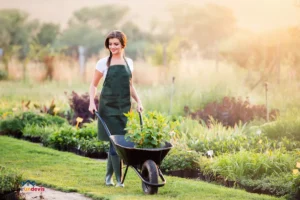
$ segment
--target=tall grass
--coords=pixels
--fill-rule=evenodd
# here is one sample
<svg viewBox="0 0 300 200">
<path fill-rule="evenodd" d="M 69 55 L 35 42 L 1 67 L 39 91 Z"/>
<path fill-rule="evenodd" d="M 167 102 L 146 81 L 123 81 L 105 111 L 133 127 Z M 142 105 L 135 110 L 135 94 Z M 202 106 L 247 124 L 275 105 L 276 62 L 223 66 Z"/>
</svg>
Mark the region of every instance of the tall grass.
<svg viewBox="0 0 300 200">
<path fill-rule="evenodd" d="M 183 115 L 183 107 L 187 105 L 192 110 L 202 109 L 209 102 L 218 101 L 225 96 L 232 96 L 245 98 L 249 97 L 251 104 L 265 104 L 265 90 L 263 83 L 254 90 L 250 91 L 248 86 L 244 85 L 247 74 L 246 70 L 234 67 L 224 62 L 219 63 L 218 72 L 216 69 L 214 61 L 210 61 L 199 59 L 183 59 L 175 65 L 167 67 L 157 67 L 143 61 L 135 61 L 134 68 L 133 77 L 139 95 L 143 102 L 145 109 L 150 110 L 157 110 L 168 114 Z M 87 92 L 95 69 L 96 57 L 89 60 L 86 67 L 87 71 L 84 79 L 80 76 L 78 63 L 75 61 L 70 61 L 66 60 L 56 61 L 54 79 L 52 82 L 40 82 L 41 80 L 37 78 L 37 73 L 42 74 L 44 69 L 42 64 L 38 64 L 32 63 L 28 64 L 27 78 L 25 82 L 21 80 L 22 65 L 15 61 L 12 62 L 10 74 L 14 76 L 13 81 L 0 81 L 0 104 L 1 108 L 19 106 L 21 100 L 29 100 L 45 104 L 49 103 L 54 99 L 62 107 L 67 104 L 67 99 L 64 92 L 70 93 L 74 91 L 78 93 L 83 93 Z M 271 108 L 278 108 L 283 113 L 294 107 L 299 107 L 299 103 L 298 99 L 300 99 L 299 87 L 295 81 L 291 81 L 287 79 L 280 84 L 270 83 L 268 91 L 268 103 Z M 101 89 L 101 83 L 98 89 L 98 95 Z M 255 76 L 253 78 L 257 80 L 260 78 Z M 175 79 L 174 84 L 173 82 L 173 76 Z"/>
<path fill-rule="evenodd" d="M 245 151 L 241 151 L 235 154 L 224 154 L 217 157 L 217 159 L 211 161 L 209 165 L 205 162 L 200 162 L 200 166 L 204 169 L 205 173 L 213 172 L 214 174 L 218 174 L 222 176 L 226 179 L 236 181 L 244 179 L 259 179 L 268 176 L 274 175 L 278 175 L 282 173 L 291 173 L 297 160 L 297 156 L 290 154 L 285 154 L 280 151 L 270 151 L 263 153 L 256 153 Z M 206 163 L 205 166 L 202 165 Z"/>
<path fill-rule="evenodd" d="M 300 141 L 300 123 L 299 108 L 294 108 L 296 109 L 289 109 L 284 115 L 279 117 L 276 121 L 268 123 L 262 126 L 262 130 L 265 135 L 269 138 L 277 140 L 279 140 L 283 138 L 288 138 L 293 141 Z"/>
</svg>

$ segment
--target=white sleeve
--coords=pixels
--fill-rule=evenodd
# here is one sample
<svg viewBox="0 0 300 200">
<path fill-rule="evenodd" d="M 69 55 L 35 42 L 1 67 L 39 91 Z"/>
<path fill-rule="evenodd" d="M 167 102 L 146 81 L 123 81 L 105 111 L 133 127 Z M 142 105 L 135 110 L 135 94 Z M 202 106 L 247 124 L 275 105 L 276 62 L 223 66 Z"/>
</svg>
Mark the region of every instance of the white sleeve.
<svg viewBox="0 0 300 200">
<path fill-rule="evenodd" d="M 129 58 L 126 60 L 128 60 L 128 64 L 131 71 L 132 73 L 134 69 L 133 64 L 133 60 Z"/>
<path fill-rule="evenodd" d="M 107 69 L 107 67 L 106 63 L 107 59 L 103 58 L 99 60 L 96 65 L 96 69 L 99 71 L 104 74 Z"/>
</svg>

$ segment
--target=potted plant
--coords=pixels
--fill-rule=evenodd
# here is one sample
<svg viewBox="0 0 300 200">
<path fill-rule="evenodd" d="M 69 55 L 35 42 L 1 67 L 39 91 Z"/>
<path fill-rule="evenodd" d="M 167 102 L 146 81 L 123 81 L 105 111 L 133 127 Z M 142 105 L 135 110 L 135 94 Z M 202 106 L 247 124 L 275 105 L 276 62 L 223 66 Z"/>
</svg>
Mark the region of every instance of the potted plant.
<svg viewBox="0 0 300 200">
<path fill-rule="evenodd" d="M 134 112 L 129 112 L 125 114 L 128 120 L 125 129 L 127 132 L 125 135 L 125 139 L 134 143 L 136 148 L 156 148 L 163 147 L 166 141 L 169 141 L 178 134 L 179 121 L 173 120 L 169 118 L 164 116 L 160 113 L 155 111 L 152 112 L 148 111 L 143 116 L 143 123 L 141 127 L 140 123 L 140 119 L 138 114 Z"/>
<path fill-rule="evenodd" d="M 0 166 L 0 199 L 19 199 L 20 189 L 20 184 L 22 180 L 22 175 L 10 169 L 8 169 L 2 166 Z"/>
</svg>

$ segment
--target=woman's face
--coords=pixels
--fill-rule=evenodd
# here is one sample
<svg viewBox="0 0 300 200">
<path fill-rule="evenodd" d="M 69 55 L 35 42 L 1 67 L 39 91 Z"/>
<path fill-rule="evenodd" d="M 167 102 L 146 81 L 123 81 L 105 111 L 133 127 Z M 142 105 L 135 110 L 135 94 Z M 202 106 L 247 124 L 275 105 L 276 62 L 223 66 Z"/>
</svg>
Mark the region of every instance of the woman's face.
<svg viewBox="0 0 300 200">
<path fill-rule="evenodd" d="M 117 38 L 112 38 L 110 39 L 109 40 L 109 49 L 113 55 L 118 54 L 120 54 L 121 53 L 123 48 L 121 43 L 119 39 Z"/>
</svg>

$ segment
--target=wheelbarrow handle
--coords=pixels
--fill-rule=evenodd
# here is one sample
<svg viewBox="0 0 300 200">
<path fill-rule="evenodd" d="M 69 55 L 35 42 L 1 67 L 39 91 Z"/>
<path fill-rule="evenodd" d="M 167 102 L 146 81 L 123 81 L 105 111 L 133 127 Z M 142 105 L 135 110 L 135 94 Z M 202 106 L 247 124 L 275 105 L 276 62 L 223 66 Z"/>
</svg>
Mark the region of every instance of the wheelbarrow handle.
<svg viewBox="0 0 300 200">
<path fill-rule="evenodd" d="M 100 115 L 97 111 L 93 110 L 93 112 L 99 119 L 105 130 L 105 131 L 110 138 L 111 134 L 106 124 Z"/>
</svg>

